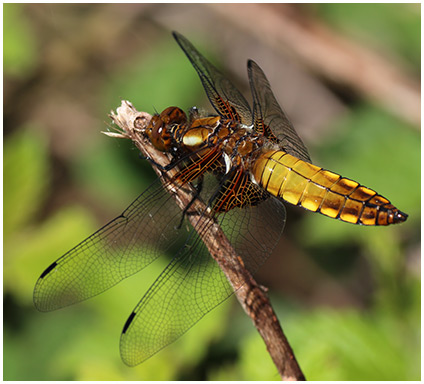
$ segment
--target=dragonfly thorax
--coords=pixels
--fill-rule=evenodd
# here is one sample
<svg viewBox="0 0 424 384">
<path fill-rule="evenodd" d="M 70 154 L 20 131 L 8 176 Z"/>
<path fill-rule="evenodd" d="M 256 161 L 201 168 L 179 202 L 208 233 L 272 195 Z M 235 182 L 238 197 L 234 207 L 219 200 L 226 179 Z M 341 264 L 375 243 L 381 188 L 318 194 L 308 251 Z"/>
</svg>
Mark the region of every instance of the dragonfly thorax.
<svg viewBox="0 0 424 384">
<path fill-rule="evenodd" d="M 161 114 L 153 116 L 145 132 L 154 146 L 161 151 L 168 152 L 178 156 L 186 154 L 208 151 L 219 151 L 222 155 L 220 160 L 225 164 L 226 174 L 231 167 L 238 166 L 248 169 L 253 158 L 257 157 L 259 149 L 264 147 L 264 137 L 253 131 L 250 127 L 235 121 L 216 116 L 199 117 L 199 114 L 191 115 L 194 119 L 188 120 L 186 114 L 179 107 L 167 107 Z"/>
</svg>

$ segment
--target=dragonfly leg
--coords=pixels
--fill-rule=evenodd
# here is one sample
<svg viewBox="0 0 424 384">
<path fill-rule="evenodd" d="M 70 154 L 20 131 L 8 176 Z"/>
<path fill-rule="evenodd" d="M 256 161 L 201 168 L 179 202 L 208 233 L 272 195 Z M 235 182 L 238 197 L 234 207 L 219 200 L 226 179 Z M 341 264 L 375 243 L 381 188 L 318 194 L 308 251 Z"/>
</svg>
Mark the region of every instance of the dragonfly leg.
<svg viewBox="0 0 424 384">
<path fill-rule="evenodd" d="M 140 153 L 140 155 L 139 155 L 141 159 L 146 160 L 151 164 L 157 168 L 161 171 L 166 172 L 173 168 L 175 165 L 172 161 L 171 163 L 164 166 L 162 165 L 153 160 L 152 158 L 148 156 L 144 156 L 144 155 Z"/>
<path fill-rule="evenodd" d="M 195 192 L 192 198 L 185 208 L 184 209 L 182 213 L 181 219 L 177 229 L 181 229 L 184 219 L 186 215 L 188 216 L 192 213 L 188 212 L 188 211 L 194 202 L 199 196 L 202 190 L 203 186 L 203 175 L 198 178 L 199 182 L 195 185 L 194 186 Z"/>
</svg>

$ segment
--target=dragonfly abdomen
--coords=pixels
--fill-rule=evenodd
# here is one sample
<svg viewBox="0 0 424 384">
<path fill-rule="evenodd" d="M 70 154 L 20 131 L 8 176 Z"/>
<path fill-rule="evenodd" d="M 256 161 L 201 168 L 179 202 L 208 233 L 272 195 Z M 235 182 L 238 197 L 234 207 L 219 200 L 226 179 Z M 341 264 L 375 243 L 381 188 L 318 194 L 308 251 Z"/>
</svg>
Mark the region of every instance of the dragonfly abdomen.
<svg viewBox="0 0 424 384">
<path fill-rule="evenodd" d="M 363 186 L 352 180 L 343 177 L 337 174 L 301 160 L 283 151 L 270 151 L 259 156 L 252 166 L 252 171 L 256 182 L 273 195 L 279 197 L 292 204 L 301 206 L 311 211 L 318 212 L 332 218 L 355 224 L 368 225 L 387 225 L 405 221 L 407 216 L 391 204 L 389 200 L 379 195 L 373 190 Z"/>
</svg>

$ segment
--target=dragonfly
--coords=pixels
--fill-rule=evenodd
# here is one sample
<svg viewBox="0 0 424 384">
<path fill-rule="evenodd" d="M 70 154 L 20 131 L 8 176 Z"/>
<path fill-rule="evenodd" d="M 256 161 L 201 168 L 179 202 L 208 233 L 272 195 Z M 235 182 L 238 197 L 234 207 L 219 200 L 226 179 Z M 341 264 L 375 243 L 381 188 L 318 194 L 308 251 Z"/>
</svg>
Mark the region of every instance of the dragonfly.
<svg viewBox="0 0 424 384">
<path fill-rule="evenodd" d="M 199 215 L 211 217 L 222 229 L 246 268 L 253 274 L 266 261 L 282 235 L 286 220 L 285 202 L 341 221 L 362 226 L 384 226 L 404 222 L 408 216 L 375 191 L 356 182 L 313 164 L 305 146 L 277 101 L 262 69 L 252 59 L 246 64 L 253 103 L 252 108 L 239 90 L 182 35 L 174 31 L 173 36 L 197 72 L 216 114 L 202 115 L 195 107 L 187 114 L 178 107 L 170 107 L 152 117 L 142 132 L 154 148 L 169 155 L 170 163 L 163 167 L 151 160 L 152 167 L 159 167 L 162 175 L 149 187 L 120 215 L 59 258 L 44 270 L 35 285 L 33 302 L 39 311 L 52 311 L 96 296 L 143 269 L 163 254 L 174 252 L 173 258 L 137 304 L 124 325 L 120 341 L 121 358 L 127 365 L 134 366 L 144 361 L 185 333 L 206 314 L 233 294 L 234 290 L 202 241 L 202 236 L 211 230 L 211 225 L 199 221 L 192 224 L 188 219 L 196 202 L 203 202 Z M 169 190 L 181 190 L 188 187 L 193 191 L 191 201 L 181 210 Z"/>
</svg>

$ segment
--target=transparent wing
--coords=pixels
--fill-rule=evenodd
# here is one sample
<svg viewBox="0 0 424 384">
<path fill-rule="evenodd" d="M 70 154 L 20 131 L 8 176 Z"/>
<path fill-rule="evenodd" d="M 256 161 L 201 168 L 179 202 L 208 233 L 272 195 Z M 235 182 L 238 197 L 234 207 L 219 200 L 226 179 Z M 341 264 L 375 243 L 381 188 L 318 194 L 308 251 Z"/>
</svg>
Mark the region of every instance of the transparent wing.
<svg viewBox="0 0 424 384">
<path fill-rule="evenodd" d="M 210 255 L 205 245 L 199 238 L 197 232 L 193 230 L 188 241 L 154 283 L 131 314 L 125 325 L 121 338 L 121 355 L 124 362 L 131 366 L 139 364 L 175 340 L 195 324 L 207 313 L 231 295 L 233 291 L 224 274 Z M 241 209 L 236 208 L 220 217 L 220 225 L 249 270 L 253 273 L 267 259 L 280 237 L 285 223 L 285 209 L 281 202 L 273 197 L 253 206 Z M 201 232 L 209 230 L 205 227 L 196 229 Z"/>
<path fill-rule="evenodd" d="M 248 60 L 248 73 L 251 90 L 254 103 L 254 126 L 256 131 L 263 134 L 270 140 L 280 145 L 281 149 L 298 158 L 307 162 L 312 163 L 305 145 L 297 134 L 293 126 L 279 105 L 272 91 L 269 83 L 264 73 L 258 65 L 253 60 Z"/>
<path fill-rule="evenodd" d="M 173 32 L 174 37 L 196 70 L 200 78 L 211 104 L 220 115 L 228 119 L 248 125 L 252 124 L 252 114 L 250 106 L 246 100 L 236 87 L 213 66 L 208 60 L 204 58 L 190 42 L 183 36 L 177 32 Z"/>
<path fill-rule="evenodd" d="M 123 213 L 68 252 L 48 267 L 41 275 L 36 284 L 34 292 L 34 304 L 41 311 L 49 311 L 76 303 L 94 296 L 110 288 L 119 282 L 144 268 L 175 243 L 179 235 L 186 227 L 182 225 L 181 230 L 177 229 L 182 217 L 182 212 L 158 179 L 126 209 Z"/>
</svg>

